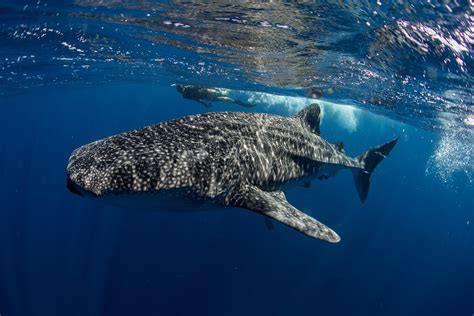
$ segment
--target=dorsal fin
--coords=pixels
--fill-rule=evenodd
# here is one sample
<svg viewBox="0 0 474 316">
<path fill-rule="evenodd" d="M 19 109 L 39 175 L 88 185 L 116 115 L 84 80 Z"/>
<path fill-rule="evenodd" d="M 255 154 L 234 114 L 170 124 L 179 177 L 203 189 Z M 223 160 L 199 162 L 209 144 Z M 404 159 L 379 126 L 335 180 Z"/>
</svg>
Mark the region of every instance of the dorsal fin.
<svg viewBox="0 0 474 316">
<path fill-rule="evenodd" d="M 314 133 L 318 135 L 320 135 L 320 119 L 321 111 L 320 107 L 317 103 L 313 103 L 306 107 L 295 115 L 295 117 L 300 119 L 302 122 L 304 126 L 305 126 Z"/>
<path fill-rule="evenodd" d="M 343 151 L 344 149 L 344 145 L 342 141 L 336 141 L 334 144 L 334 145 L 339 151 Z"/>
</svg>

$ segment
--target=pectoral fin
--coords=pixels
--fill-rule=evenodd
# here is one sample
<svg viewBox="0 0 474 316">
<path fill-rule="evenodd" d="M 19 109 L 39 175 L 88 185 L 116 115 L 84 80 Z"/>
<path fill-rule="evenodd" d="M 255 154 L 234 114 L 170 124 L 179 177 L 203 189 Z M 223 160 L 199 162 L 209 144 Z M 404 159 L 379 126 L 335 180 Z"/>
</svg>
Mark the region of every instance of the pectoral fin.
<svg viewBox="0 0 474 316">
<path fill-rule="evenodd" d="M 279 191 L 264 191 L 252 185 L 246 185 L 233 196 L 229 204 L 233 206 L 246 208 L 271 218 L 289 226 L 302 233 L 311 237 L 335 243 L 340 241 L 340 237 L 330 228 L 292 206 L 287 200 L 283 192 Z"/>
</svg>

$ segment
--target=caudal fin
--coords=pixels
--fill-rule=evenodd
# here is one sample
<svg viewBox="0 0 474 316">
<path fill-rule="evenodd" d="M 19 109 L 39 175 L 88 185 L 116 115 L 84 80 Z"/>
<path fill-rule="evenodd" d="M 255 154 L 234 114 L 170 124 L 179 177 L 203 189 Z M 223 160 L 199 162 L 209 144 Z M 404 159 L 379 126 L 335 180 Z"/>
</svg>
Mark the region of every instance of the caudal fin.
<svg viewBox="0 0 474 316">
<path fill-rule="evenodd" d="M 389 154 L 396 144 L 399 138 L 398 137 L 384 144 L 371 148 L 356 158 L 358 160 L 362 163 L 362 169 L 353 169 L 353 173 L 355 185 L 360 199 L 363 204 L 367 197 L 369 189 L 370 183 L 370 176 L 378 164 Z"/>
</svg>

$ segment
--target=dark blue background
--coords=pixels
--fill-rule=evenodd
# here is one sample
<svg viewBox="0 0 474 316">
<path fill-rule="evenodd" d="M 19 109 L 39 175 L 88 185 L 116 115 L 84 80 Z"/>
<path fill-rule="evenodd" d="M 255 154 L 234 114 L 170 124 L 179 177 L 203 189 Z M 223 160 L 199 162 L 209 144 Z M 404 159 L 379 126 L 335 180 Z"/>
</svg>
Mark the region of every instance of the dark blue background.
<svg viewBox="0 0 474 316">
<path fill-rule="evenodd" d="M 469 315 L 474 314 L 474 192 L 472 184 L 459 175 L 450 186 L 425 173 L 426 163 L 435 148 L 438 135 L 369 115 L 360 120 L 358 131 L 350 133 L 324 122 L 322 129 L 323 136 L 333 141 L 342 139 L 346 144 L 346 151 L 353 155 L 401 134 L 401 140 L 390 156 L 376 170 L 367 202 L 360 205 L 349 172 L 341 172 L 336 179 L 314 182 L 310 189 L 294 189 L 286 195 L 294 205 L 335 229 L 342 237 L 340 244 L 330 244 L 309 238 L 277 223 L 273 232 L 266 229 L 262 217 L 246 210 L 234 209 L 193 213 L 173 213 L 118 209 L 75 196 L 66 190 L 66 165 L 70 152 L 80 145 L 120 132 L 180 116 L 205 111 L 200 104 L 182 100 L 171 87 L 133 84 L 101 86 L 68 86 L 32 90 L 16 96 L 3 96 L 1 100 L 0 131 L 0 310 L 1 316 L 63 315 Z M 235 109 L 231 106 L 219 105 L 214 110 Z"/>
</svg>

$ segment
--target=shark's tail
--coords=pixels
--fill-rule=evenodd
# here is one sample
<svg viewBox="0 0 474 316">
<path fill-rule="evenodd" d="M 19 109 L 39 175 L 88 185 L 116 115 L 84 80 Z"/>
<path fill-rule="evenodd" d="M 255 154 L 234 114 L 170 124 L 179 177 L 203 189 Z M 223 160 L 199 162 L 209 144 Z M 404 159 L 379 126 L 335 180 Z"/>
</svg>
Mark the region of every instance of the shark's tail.
<svg viewBox="0 0 474 316">
<path fill-rule="evenodd" d="M 360 199 L 363 204 L 367 197 L 369 189 L 370 183 L 370 176 L 378 164 L 389 154 L 396 144 L 399 138 L 398 137 L 384 144 L 371 148 L 357 157 L 356 159 L 362 164 L 362 169 L 353 169 L 353 174 L 356 188 Z"/>
</svg>

